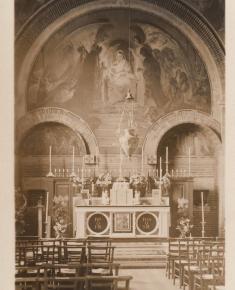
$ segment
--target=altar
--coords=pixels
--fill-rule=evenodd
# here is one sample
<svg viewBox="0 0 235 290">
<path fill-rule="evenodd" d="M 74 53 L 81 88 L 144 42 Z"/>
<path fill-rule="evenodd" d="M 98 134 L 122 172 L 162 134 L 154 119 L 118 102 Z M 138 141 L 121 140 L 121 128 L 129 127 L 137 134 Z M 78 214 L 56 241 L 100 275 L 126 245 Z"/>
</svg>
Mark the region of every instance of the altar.
<svg viewBox="0 0 235 290">
<path fill-rule="evenodd" d="M 74 221 L 73 223 L 75 238 L 85 238 L 89 236 L 125 237 L 169 237 L 170 217 L 170 206 L 145 206 L 141 205 L 137 206 L 111 206 L 75 206 L 74 211 Z"/>
</svg>

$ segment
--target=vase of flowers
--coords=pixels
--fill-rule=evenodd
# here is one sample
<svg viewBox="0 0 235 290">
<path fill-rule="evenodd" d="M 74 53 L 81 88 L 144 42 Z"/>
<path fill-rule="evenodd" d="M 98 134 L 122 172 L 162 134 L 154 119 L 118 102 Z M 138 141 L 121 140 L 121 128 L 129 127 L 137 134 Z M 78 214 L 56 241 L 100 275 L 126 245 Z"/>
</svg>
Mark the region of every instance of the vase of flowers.
<svg viewBox="0 0 235 290">
<path fill-rule="evenodd" d="M 26 223 L 25 222 L 25 215 L 27 207 L 27 200 L 25 196 L 18 187 L 15 191 L 15 223 L 16 235 L 19 236 L 24 234 L 25 232 Z"/>
<path fill-rule="evenodd" d="M 54 205 L 53 208 L 53 215 L 54 223 L 53 230 L 54 228 L 56 238 L 63 238 L 67 231 L 69 223 L 68 222 L 68 216 L 69 218 L 68 211 L 68 196 L 56 195 L 53 200 Z"/>
<path fill-rule="evenodd" d="M 190 235 L 191 230 L 193 226 L 191 223 L 190 219 L 187 217 L 183 216 L 179 218 L 177 222 L 177 226 L 176 228 L 180 233 L 180 238 L 184 238 Z"/>
<path fill-rule="evenodd" d="M 98 177 L 96 181 L 96 186 L 100 194 L 98 195 L 102 195 L 103 192 L 107 191 L 109 193 L 110 190 L 112 186 L 112 177 L 110 173 L 108 172 L 103 174 L 100 174 Z"/>
<path fill-rule="evenodd" d="M 146 178 L 140 174 L 136 174 L 130 177 L 130 188 L 134 190 L 134 194 L 140 197 L 140 196 L 144 196 L 146 188 L 147 182 Z"/>
</svg>

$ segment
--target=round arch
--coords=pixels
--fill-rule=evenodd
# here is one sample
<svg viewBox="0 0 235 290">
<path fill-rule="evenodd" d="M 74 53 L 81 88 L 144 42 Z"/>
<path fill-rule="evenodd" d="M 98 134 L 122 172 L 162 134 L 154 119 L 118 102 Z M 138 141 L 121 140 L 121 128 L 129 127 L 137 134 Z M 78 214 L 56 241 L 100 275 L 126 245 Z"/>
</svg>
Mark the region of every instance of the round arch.
<svg viewBox="0 0 235 290">
<path fill-rule="evenodd" d="M 218 121 L 214 119 L 208 114 L 204 113 L 194 110 L 181 110 L 179 111 L 175 111 L 166 115 L 161 118 L 150 127 L 144 139 L 142 150 L 144 156 L 149 155 L 156 155 L 156 150 L 163 136 L 172 128 L 178 125 L 188 123 L 196 124 L 202 127 L 205 127 L 210 129 L 217 135 L 220 140 L 221 138 L 221 127 Z"/>
<path fill-rule="evenodd" d="M 98 143 L 94 134 L 88 125 L 83 119 L 69 111 L 65 110 L 61 108 L 51 107 L 44 108 L 40 108 L 33 111 L 28 112 L 25 116 L 18 121 L 16 127 L 16 149 L 17 151 L 21 143 L 21 142 L 26 135 L 33 127 L 46 122 L 54 122 L 62 124 L 70 128 L 80 137 L 81 137 L 86 147 L 87 154 L 99 155 Z"/>
</svg>

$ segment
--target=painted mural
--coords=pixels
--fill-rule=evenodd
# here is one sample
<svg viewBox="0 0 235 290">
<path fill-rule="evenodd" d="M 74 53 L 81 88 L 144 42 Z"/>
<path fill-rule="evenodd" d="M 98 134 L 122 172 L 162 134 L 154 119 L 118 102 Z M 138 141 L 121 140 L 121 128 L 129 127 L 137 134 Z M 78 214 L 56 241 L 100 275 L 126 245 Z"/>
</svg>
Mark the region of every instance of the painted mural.
<svg viewBox="0 0 235 290">
<path fill-rule="evenodd" d="M 214 27 L 218 32 L 224 29 L 224 16 L 225 4 L 225 0 L 188 0 L 187 3 L 190 4 L 199 11 L 203 13 L 203 14 L 207 19 Z M 42 6 L 51 0 L 36 0 L 32 1 L 24 0 L 15 0 L 15 26 L 17 30 L 23 25 L 25 21 Z"/>
<path fill-rule="evenodd" d="M 81 155 L 85 154 L 85 150 L 84 145 L 81 139 L 69 128 L 63 125 L 55 123 L 45 123 L 35 127 L 31 132 L 29 132 L 22 142 L 20 151 L 22 155 L 26 156 L 35 155 L 35 156 L 40 155 L 49 155 L 49 146 L 52 146 L 52 155 L 71 155 L 73 146 L 74 146 L 75 150 L 75 155 Z"/>
<path fill-rule="evenodd" d="M 213 142 L 210 137 L 207 136 L 209 135 L 208 131 L 195 125 L 191 124 L 185 124 L 180 126 L 169 131 L 163 139 L 159 147 L 161 151 L 159 154 L 163 156 L 165 155 L 165 149 L 167 145 L 169 149 L 170 156 L 188 156 L 189 147 L 191 151 L 191 155 L 196 156 L 211 156 L 215 155 L 216 145 L 213 139 Z"/>
<path fill-rule="evenodd" d="M 87 120 L 93 118 L 95 125 L 99 127 L 100 114 L 106 113 L 119 114 L 129 88 L 137 101 L 135 105 L 140 119 L 148 120 L 150 124 L 156 121 L 159 116 L 177 109 L 190 108 L 210 112 L 211 99 L 209 82 L 207 73 L 201 59 L 191 45 L 186 40 L 184 45 L 178 43 L 173 37 L 156 27 L 148 24 L 138 23 L 132 23 L 129 36 L 125 25 L 120 25 L 114 21 L 110 23 L 96 23 L 76 30 L 63 37 L 56 37 L 45 45 L 37 59 L 33 68 L 28 88 L 27 104 L 29 110 L 44 106 L 58 106 L 73 111 Z"/>
</svg>

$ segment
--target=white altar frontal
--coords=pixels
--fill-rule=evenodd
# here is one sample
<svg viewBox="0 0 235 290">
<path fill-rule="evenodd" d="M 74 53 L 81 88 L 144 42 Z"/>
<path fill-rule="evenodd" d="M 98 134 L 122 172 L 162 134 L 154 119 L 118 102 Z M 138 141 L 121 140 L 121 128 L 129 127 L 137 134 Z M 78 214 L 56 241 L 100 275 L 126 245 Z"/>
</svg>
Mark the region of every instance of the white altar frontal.
<svg viewBox="0 0 235 290">
<path fill-rule="evenodd" d="M 133 206 L 116 206 L 110 205 L 108 206 L 74 206 L 74 219 L 73 223 L 75 238 L 85 238 L 89 236 L 125 237 L 169 237 L 170 215 L 170 206 L 145 206 L 141 205 Z"/>
</svg>

